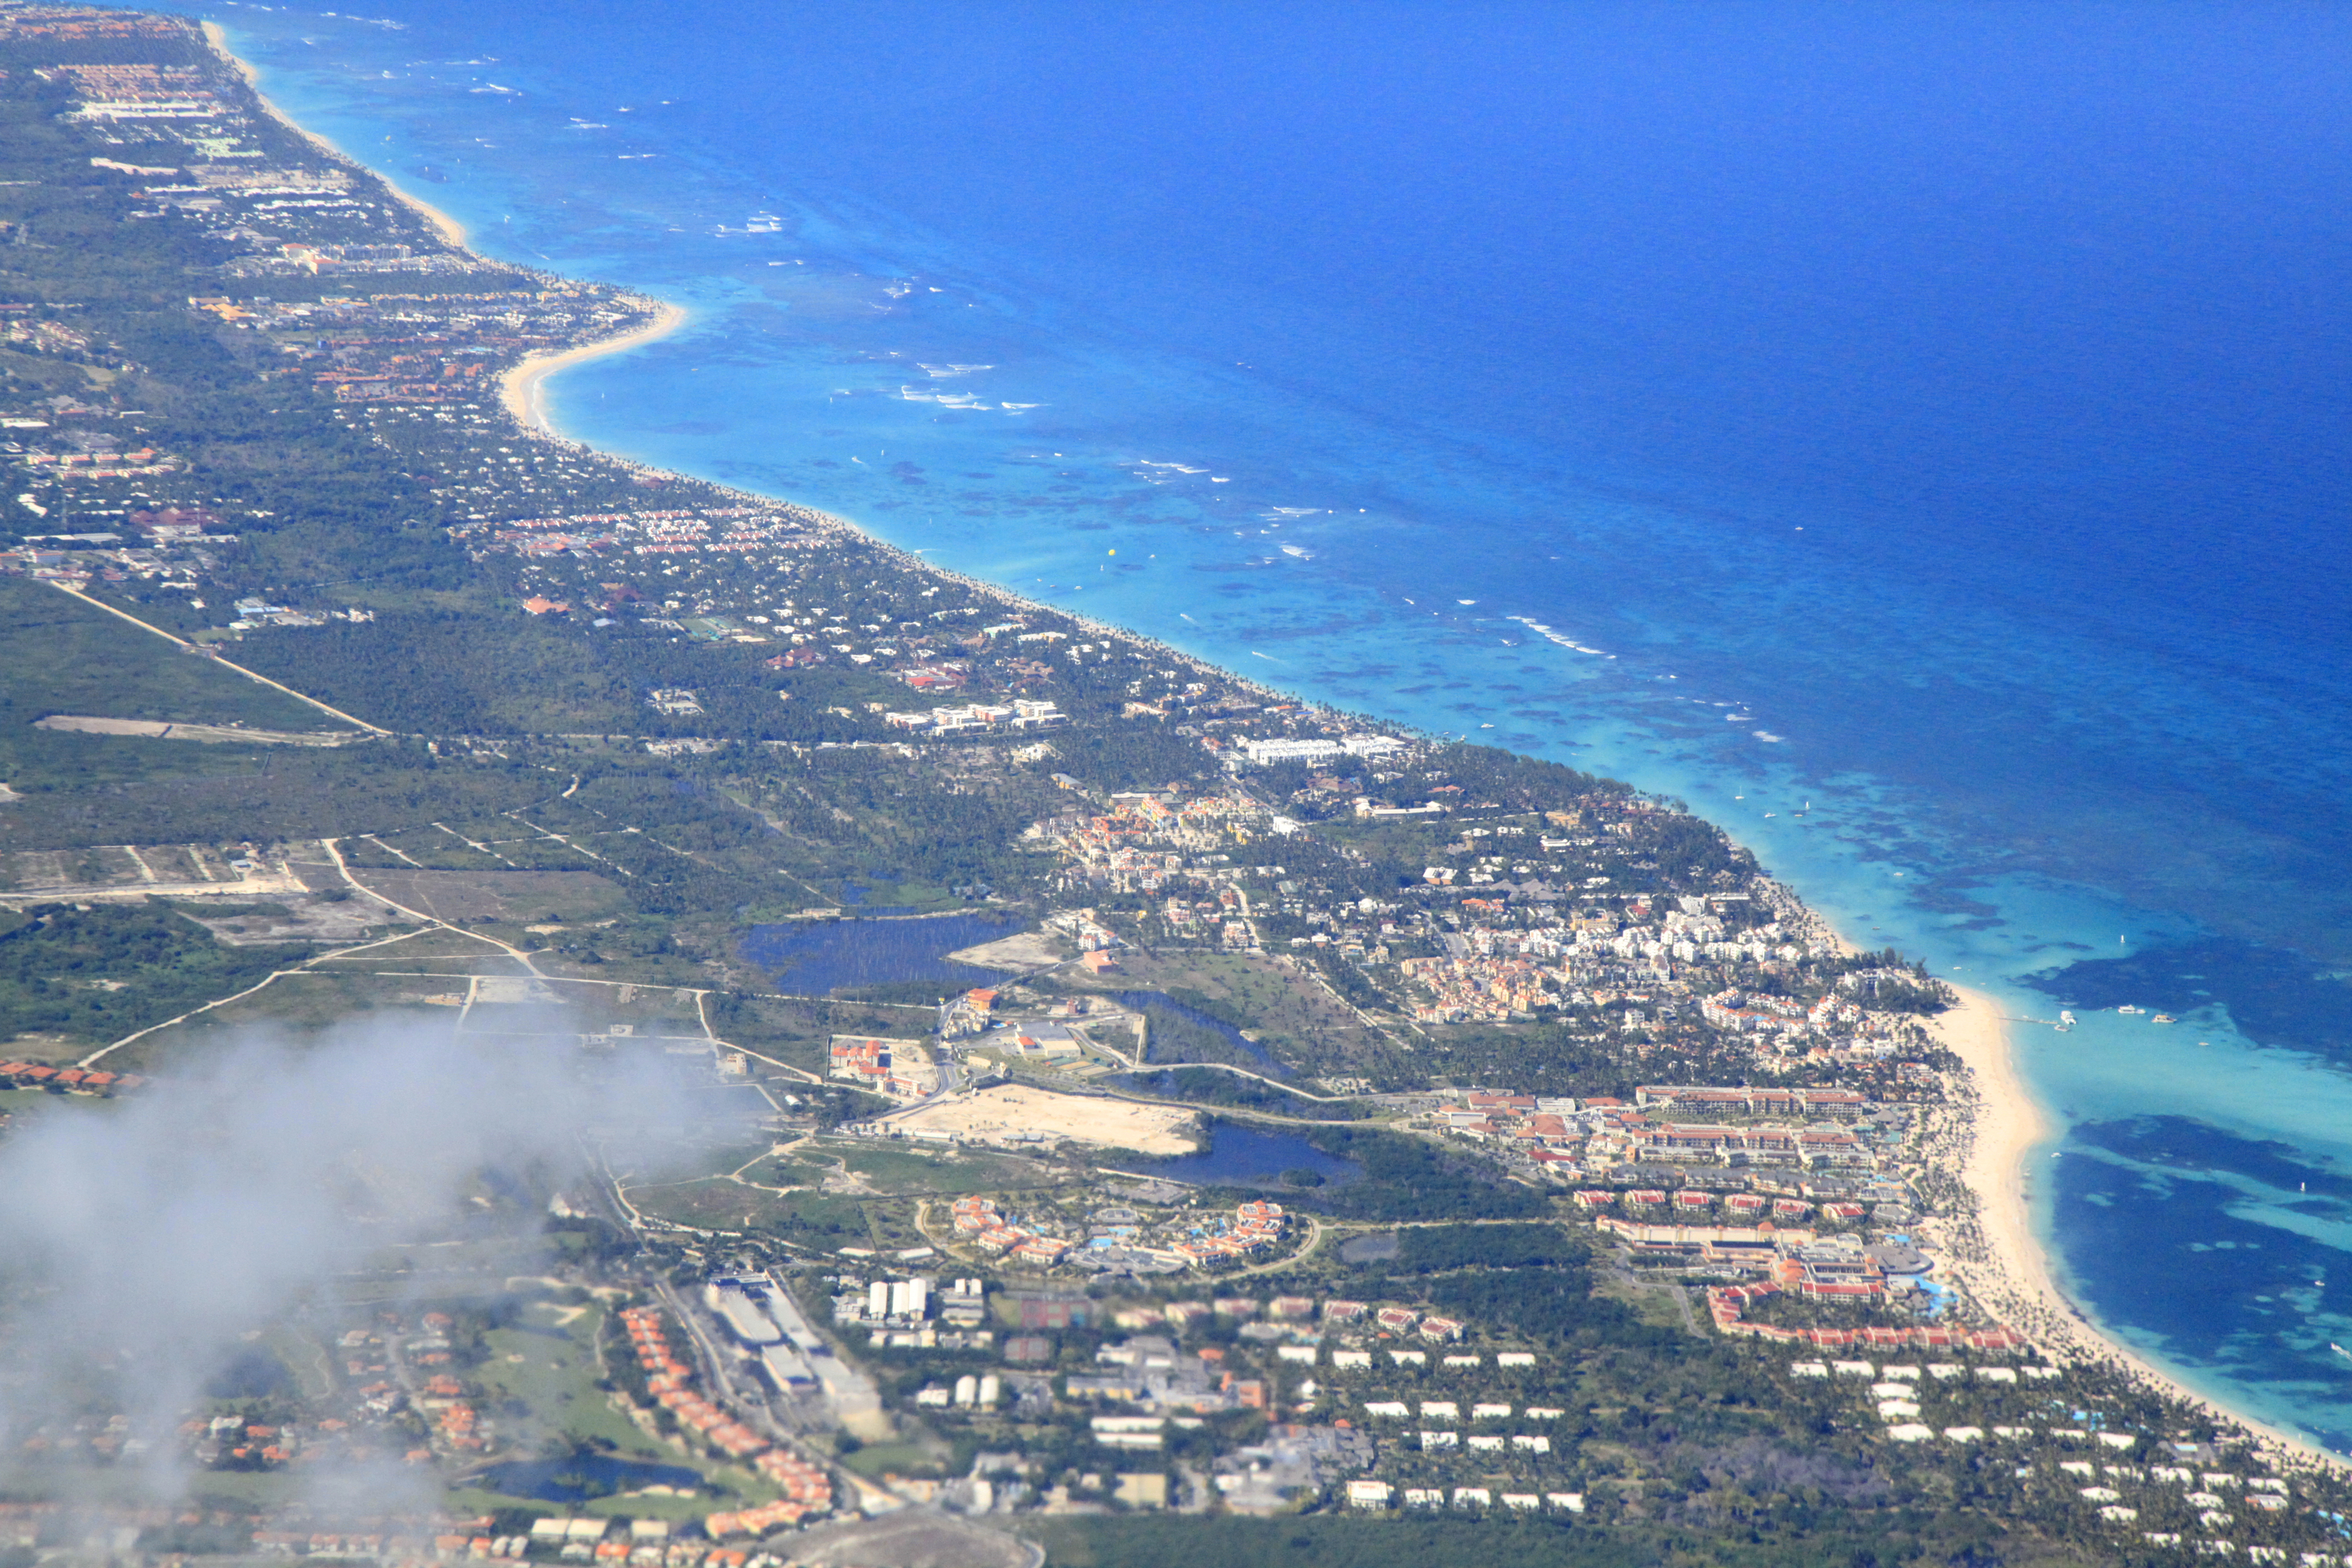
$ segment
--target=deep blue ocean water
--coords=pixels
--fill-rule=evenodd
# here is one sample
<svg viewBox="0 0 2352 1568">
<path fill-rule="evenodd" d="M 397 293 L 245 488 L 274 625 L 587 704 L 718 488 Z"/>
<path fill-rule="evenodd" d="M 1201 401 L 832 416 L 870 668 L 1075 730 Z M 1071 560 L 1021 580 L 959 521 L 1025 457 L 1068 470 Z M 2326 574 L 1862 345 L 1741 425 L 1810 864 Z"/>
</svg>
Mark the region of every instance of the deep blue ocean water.
<svg viewBox="0 0 2352 1568">
<path fill-rule="evenodd" d="M 2030 1016 L 2084 1012 L 2078 1031 L 2019 1028 L 2027 1076 L 2071 1131 L 2036 1195 L 2069 1287 L 2100 1322 L 2238 1408 L 2352 1447 L 2352 1367 L 2325 1346 L 2352 1339 L 2352 724 L 2346 649 L 2352 385 L 2351 10 L 2295 5 L 1296 5 L 613 6 L 384 0 L 365 18 L 225 4 L 215 14 L 290 111 L 469 225 L 488 251 L 649 289 L 695 310 L 687 331 L 555 380 L 549 406 L 566 433 L 639 458 L 835 510 L 941 563 L 1150 633 L 1297 692 L 1561 758 L 1680 796 L 1724 825 L 1859 942 L 1900 943 Z"/>
</svg>

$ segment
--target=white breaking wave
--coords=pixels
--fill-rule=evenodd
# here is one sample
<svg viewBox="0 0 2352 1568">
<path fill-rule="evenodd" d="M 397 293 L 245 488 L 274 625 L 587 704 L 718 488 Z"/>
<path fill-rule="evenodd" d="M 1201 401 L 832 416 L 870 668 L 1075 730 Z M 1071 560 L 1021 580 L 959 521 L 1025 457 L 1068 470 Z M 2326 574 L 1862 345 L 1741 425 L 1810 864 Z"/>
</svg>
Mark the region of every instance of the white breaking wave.
<svg viewBox="0 0 2352 1568">
<path fill-rule="evenodd" d="M 1543 624 L 1527 616 L 1509 616 L 1505 617 L 1523 625 L 1554 644 L 1588 656 L 1613 658 L 1617 656 L 1583 645 Z M 1468 604 L 1475 601 L 1462 601 Z"/>
</svg>

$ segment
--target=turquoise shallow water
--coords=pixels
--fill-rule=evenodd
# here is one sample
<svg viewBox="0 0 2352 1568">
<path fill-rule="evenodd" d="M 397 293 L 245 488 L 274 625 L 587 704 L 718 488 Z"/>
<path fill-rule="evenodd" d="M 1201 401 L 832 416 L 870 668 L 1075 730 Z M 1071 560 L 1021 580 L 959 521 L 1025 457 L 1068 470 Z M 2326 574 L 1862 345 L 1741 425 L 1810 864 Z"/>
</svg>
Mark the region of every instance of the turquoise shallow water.
<svg viewBox="0 0 2352 1568">
<path fill-rule="evenodd" d="M 2063 1275 L 2101 1323 L 2231 1405 L 2346 1447 L 2346 1187 L 2352 1045 L 2344 646 L 2347 250 L 2344 19 L 2290 7 L 1969 10 L 1732 5 L 1679 20 L 1633 8 L 1492 8 L 1455 29 L 1406 8 L 963 13 L 812 5 L 775 22 L 686 5 L 657 33 L 597 14 L 413 3 L 373 21 L 231 5 L 219 14 L 289 110 L 467 223 L 490 252 L 651 289 L 695 311 L 673 339 L 562 374 L 547 396 L 566 432 L 629 455 L 836 510 L 940 563 L 1144 631 L 1297 692 L 1538 752 L 1680 796 L 1731 831 L 1858 942 L 1900 943 L 2031 1018 L 2083 1012 L 2074 1034 L 2019 1026 L 2026 1075 L 2069 1130 L 2036 1188 Z"/>
</svg>

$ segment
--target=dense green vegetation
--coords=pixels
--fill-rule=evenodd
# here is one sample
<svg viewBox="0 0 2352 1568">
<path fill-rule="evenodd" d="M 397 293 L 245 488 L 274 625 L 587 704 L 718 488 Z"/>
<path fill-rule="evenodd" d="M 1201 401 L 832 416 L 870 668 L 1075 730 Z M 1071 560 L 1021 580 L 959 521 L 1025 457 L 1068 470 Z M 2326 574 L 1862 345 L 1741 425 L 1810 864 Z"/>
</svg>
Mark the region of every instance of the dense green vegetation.
<svg viewBox="0 0 2352 1568">
<path fill-rule="evenodd" d="M 21 914 L 0 912 L 8 926 L 0 931 L 0 1041 L 20 1035 L 42 1035 L 97 1045 L 161 1022 L 205 1002 L 257 984 L 274 970 L 309 956 L 308 947 L 285 944 L 234 946 L 219 942 L 204 927 L 167 906 L 149 904 L 127 906 L 37 905 Z"/>
<path fill-rule="evenodd" d="M 1329 1187 L 1297 1201 L 1340 1218 L 1379 1222 L 1468 1218 L 1536 1217 L 1550 1214 L 1550 1198 L 1533 1189 L 1500 1180 L 1492 1166 L 1442 1149 L 1423 1140 L 1369 1128 L 1330 1127 L 1307 1132 L 1307 1141 L 1328 1153 L 1361 1163 L 1363 1178 L 1348 1185 Z"/>
<path fill-rule="evenodd" d="M 250 754 L 243 748 L 68 733 L 33 728 L 42 717 L 66 715 L 308 731 L 344 729 L 315 709 L 48 587 L 21 579 L 0 577 L 0 667 L 9 673 L 0 687 L 0 779 L 21 790 L 164 772 L 200 772 L 244 765 Z"/>
<path fill-rule="evenodd" d="M 1586 1248 L 1555 1227 L 1532 1226 L 1438 1226 L 1410 1229 L 1401 1233 L 1399 1256 L 1389 1266 L 1396 1273 L 1440 1273 L 1466 1268 L 1520 1268 L 1540 1266 L 1574 1267 L 1589 1290 L 1590 1284 L 1581 1268 Z"/>
</svg>

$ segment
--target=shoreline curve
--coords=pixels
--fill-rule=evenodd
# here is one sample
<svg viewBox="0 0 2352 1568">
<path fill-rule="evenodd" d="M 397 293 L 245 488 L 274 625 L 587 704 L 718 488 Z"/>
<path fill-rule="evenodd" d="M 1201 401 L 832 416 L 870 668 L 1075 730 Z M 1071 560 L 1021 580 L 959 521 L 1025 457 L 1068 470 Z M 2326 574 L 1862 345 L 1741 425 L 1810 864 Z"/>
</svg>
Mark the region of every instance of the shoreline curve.
<svg viewBox="0 0 2352 1568">
<path fill-rule="evenodd" d="M 529 354 L 500 374 L 499 399 L 506 411 L 530 434 L 568 441 L 573 439 L 557 432 L 544 406 L 543 383 L 560 371 L 581 363 L 641 347 L 674 333 L 692 318 L 684 307 L 664 301 L 653 301 L 655 318 L 644 325 L 617 335 L 567 348 Z"/>
<path fill-rule="evenodd" d="M 2033 1341 L 2051 1360 L 2100 1363 L 2250 1434 L 2257 1450 L 2281 1468 L 2317 1467 L 2340 1471 L 2352 1469 L 2346 1458 L 2200 1392 L 2098 1326 L 2060 1287 L 2048 1250 L 2032 1226 L 2034 1157 L 2063 1131 L 2029 1090 L 2018 1068 L 2011 1019 L 1997 998 L 1982 991 L 1955 986 L 1961 1004 L 1927 1023 L 1931 1035 L 1962 1061 L 1970 1101 L 1952 1163 L 1976 1205 L 1974 1235 L 1965 1235 L 1966 1217 L 1928 1222 L 1919 1228 L 1943 1241 L 1954 1274 L 1980 1305 Z"/>
</svg>

